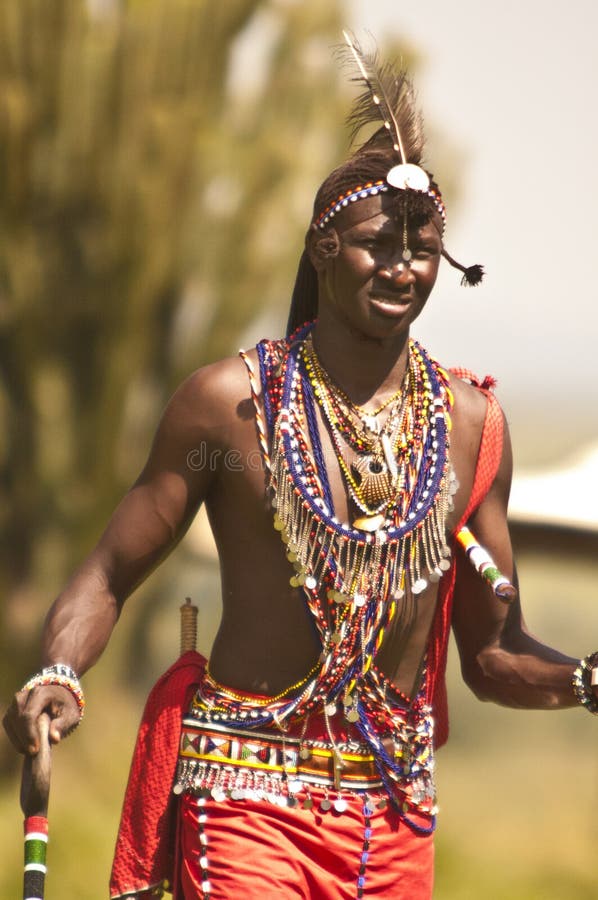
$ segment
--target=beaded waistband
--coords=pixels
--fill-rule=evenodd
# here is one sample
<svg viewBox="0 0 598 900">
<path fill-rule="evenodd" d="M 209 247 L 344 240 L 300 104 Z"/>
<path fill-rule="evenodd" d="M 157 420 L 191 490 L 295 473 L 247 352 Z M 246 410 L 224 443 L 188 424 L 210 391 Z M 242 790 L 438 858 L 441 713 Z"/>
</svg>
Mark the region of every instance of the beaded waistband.
<svg viewBox="0 0 598 900">
<path fill-rule="evenodd" d="M 309 787 L 320 787 L 331 791 L 333 798 L 330 802 L 340 812 L 343 807 L 342 792 L 386 793 L 370 747 L 358 740 L 330 741 L 282 734 L 275 731 L 238 729 L 227 724 L 214 722 L 203 723 L 187 716 L 183 721 L 175 793 L 190 792 L 212 796 L 214 800 L 265 800 L 281 805 L 293 806 L 310 802 Z M 380 737 L 405 774 L 395 786 L 404 812 L 415 809 L 429 815 L 435 814 L 435 793 L 432 775 L 433 762 L 428 749 L 423 749 L 418 760 L 412 758 L 412 747 L 389 737 Z"/>
</svg>

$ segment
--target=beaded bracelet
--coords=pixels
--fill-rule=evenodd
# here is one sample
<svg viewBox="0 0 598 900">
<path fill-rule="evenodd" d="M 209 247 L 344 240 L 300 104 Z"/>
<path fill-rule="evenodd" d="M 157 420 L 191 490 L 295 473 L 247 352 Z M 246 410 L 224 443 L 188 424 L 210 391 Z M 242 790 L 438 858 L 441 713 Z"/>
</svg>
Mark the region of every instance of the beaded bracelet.
<svg viewBox="0 0 598 900">
<path fill-rule="evenodd" d="M 77 675 L 71 667 L 65 664 L 58 663 L 44 668 L 41 671 L 30 678 L 23 687 L 22 690 L 31 690 L 36 687 L 50 685 L 58 685 L 66 688 L 73 696 L 77 703 L 79 711 L 79 723 L 83 717 L 85 706 L 85 700 L 79 679 Z"/>
<path fill-rule="evenodd" d="M 594 681 L 593 674 L 595 667 L 598 667 L 598 650 L 582 659 L 574 671 L 572 679 L 572 685 L 573 691 L 578 702 L 588 710 L 591 714 L 598 714 L 598 700 L 595 696 L 592 690 L 592 685 Z"/>
</svg>

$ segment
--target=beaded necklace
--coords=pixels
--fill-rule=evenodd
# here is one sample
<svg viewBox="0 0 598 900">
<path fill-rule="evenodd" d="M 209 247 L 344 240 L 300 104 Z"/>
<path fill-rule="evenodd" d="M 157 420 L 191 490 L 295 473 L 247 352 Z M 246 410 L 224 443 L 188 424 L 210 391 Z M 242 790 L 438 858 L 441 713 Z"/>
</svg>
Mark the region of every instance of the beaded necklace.
<svg viewBox="0 0 598 900">
<path fill-rule="evenodd" d="M 318 484 L 314 462 L 320 450 L 317 435 L 309 433 L 313 448 L 313 460 L 307 449 L 303 395 L 310 387 L 309 380 L 302 377 L 300 364 L 305 330 L 290 346 L 280 372 L 279 407 L 269 424 L 272 440 L 270 484 L 275 515 L 275 526 L 287 544 L 287 550 L 297 556 L 302 576 L 316 587 L 330 587 L 349 599 L 354 596 L 403 598 L 406 578 L 414 594 L 424 590 L 429 580 L 436 582 L 449 567 L 450 552 L 446 540 L 446 519 L 455 487 L 448 458 L 448 435 L 451 400 L 447 375 L 416 342 L 411 342 L 411 351 L 421 373 L 424 396 L 425 422 L 419 423 L 401 466 L 402 478 L 410 487 L 402 496 L 404 509 L 394 509 L 394 516 L 380 523 L 376 530 L 362 530 L 348 523 L 340 523 L 324 500 Z"/>
<path fill-rule="evenodd" d="M 295 571 L 290 580 L 293 587 L 302 587 L 321 639 L 320 670 L 284 708 L 279 703 L 272 719 L 282 728 L 288 714 L 303 715 L 322 707 L 328 721 L 340 709 L 373 749 L 377 767 L 390 797 L 396 796 L 396 786 L 423 777 L 430 797 L 434 790 L 425 762 L 414 758 L 409 766 L 401 766 L 386 751 L 378 735 L 382 720 L 390 730 L 397 727 L 392 708 L 397 703 L 397 691 L 372 663 L 390 624 L 400 614 L 409 595 L 417 595 L 450 568 L 450 554 L 445 535 L 446 517 L 455 485 L 448 459 L 448 435 L 452 399 L 446 374 L 415 341 L 410 351 L 423 375 L 428 420 L 406 458 L 413 489 L 404 517 L 389 520 L 376 533 L 364 532 L 346 523 L 340 523 L 334 514 L 323 455 L 313 411 L 314 391 L 301 364 L 303 343 L 313 326 L 307 325 L 287 342 L 262 342 L 258 347 L 264 414 L 262 419 L 257 386 L 249 358 L 242 354 L 248 366 L 261 445 L 269 475 L 275 528 L 280 534 Z M 402 699 L 418 723 L 416 731 L 424 738 L 426 760 L 431 750 L 432 726 L 422 692 L 411 701 Z M 252 710 L 250 716 L 260 716 L 264 710 Z"/>
<path fill-rule="evenodd" d="M 316 398 L 329 424 L 342 435 L 348 445 L 358 452 L 371 452 L 375 444 L 380 442 L 381 434 L 389 431 L 406 412 L 407 406 L 405 402 L 416 389 L 412 373 L 408 367 L 401 388 L 393 394 L 373 411 L 367 412 L 360 406 L 353 403 L 322 367 L 309 334 L 303 345 L 302 359 Z M 390 410 L 385 425 L 381 428 L 376 417 L 389 406 Z"/>
<path fill-rule="evenodd" d="M 352 523 L 360 530 L 377 531 L 389 516 L 398 522 L 408 507 L 410 494 L 413 484 L 413 474 L 419 472 L 421 460 L 417 456 L 417 448 L 424 446 L 423 436 L 428 412 L 429 392 L 424 385 L 426 377 L 420 364 L 419 349 L 414 345 L 409 354 L 409 361 L 402 387 L 379 407 L 375 412 L 367 414 L 353 403 L 330 378 L 320 364 L 310 336 L 303 342 L 302 361 L 330 434 L 340 468 L 353 503 L 363 514 Z M 343 449 L 343 442 L 359 455 L 350 463 L 346 461 Z M 391 407 L 386 420 L 381 427 L 376 417 L 387 406 Z M 415 463 L 409 464 L 408 457 L 415 450 Z"/>
</svg>

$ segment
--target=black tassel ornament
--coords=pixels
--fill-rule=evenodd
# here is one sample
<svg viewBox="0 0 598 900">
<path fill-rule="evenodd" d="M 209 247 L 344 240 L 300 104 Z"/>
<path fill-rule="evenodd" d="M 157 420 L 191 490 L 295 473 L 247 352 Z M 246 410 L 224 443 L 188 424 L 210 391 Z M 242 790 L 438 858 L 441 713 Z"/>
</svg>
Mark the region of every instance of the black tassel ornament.
<svg viewBox="0 0 598 900">
<path fill-rule="evenodd" d="M 479 264 L 475 264 L 467 267 L 461 264 L 451 256 L 443 245 L 442 255 L 449 263 L 453 267 L 461 271 L 463 274 L 461 281 L 461 286 L 476 286 L 481 283 L 485 273 L 483 266 Z"/>
</svg>

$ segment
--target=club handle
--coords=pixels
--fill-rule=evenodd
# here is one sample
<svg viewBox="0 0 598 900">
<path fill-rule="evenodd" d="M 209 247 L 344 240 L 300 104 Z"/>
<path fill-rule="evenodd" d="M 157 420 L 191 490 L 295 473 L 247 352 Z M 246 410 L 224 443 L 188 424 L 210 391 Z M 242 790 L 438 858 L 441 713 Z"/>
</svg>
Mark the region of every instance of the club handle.
<svg viewBox="0 0 598 900">
<path fill-rule="evenodd" d="M 184 604 L 180 608 L 180 613 L 181 617 L 180 622 L 181 631 L 180 636 L 180 649 L 181 655 L 190 650 L 196 650 L 197 640 L 197 626 L 198 608 L 191 602 L 191 598 L 187 597 Z"/>
</svg>

